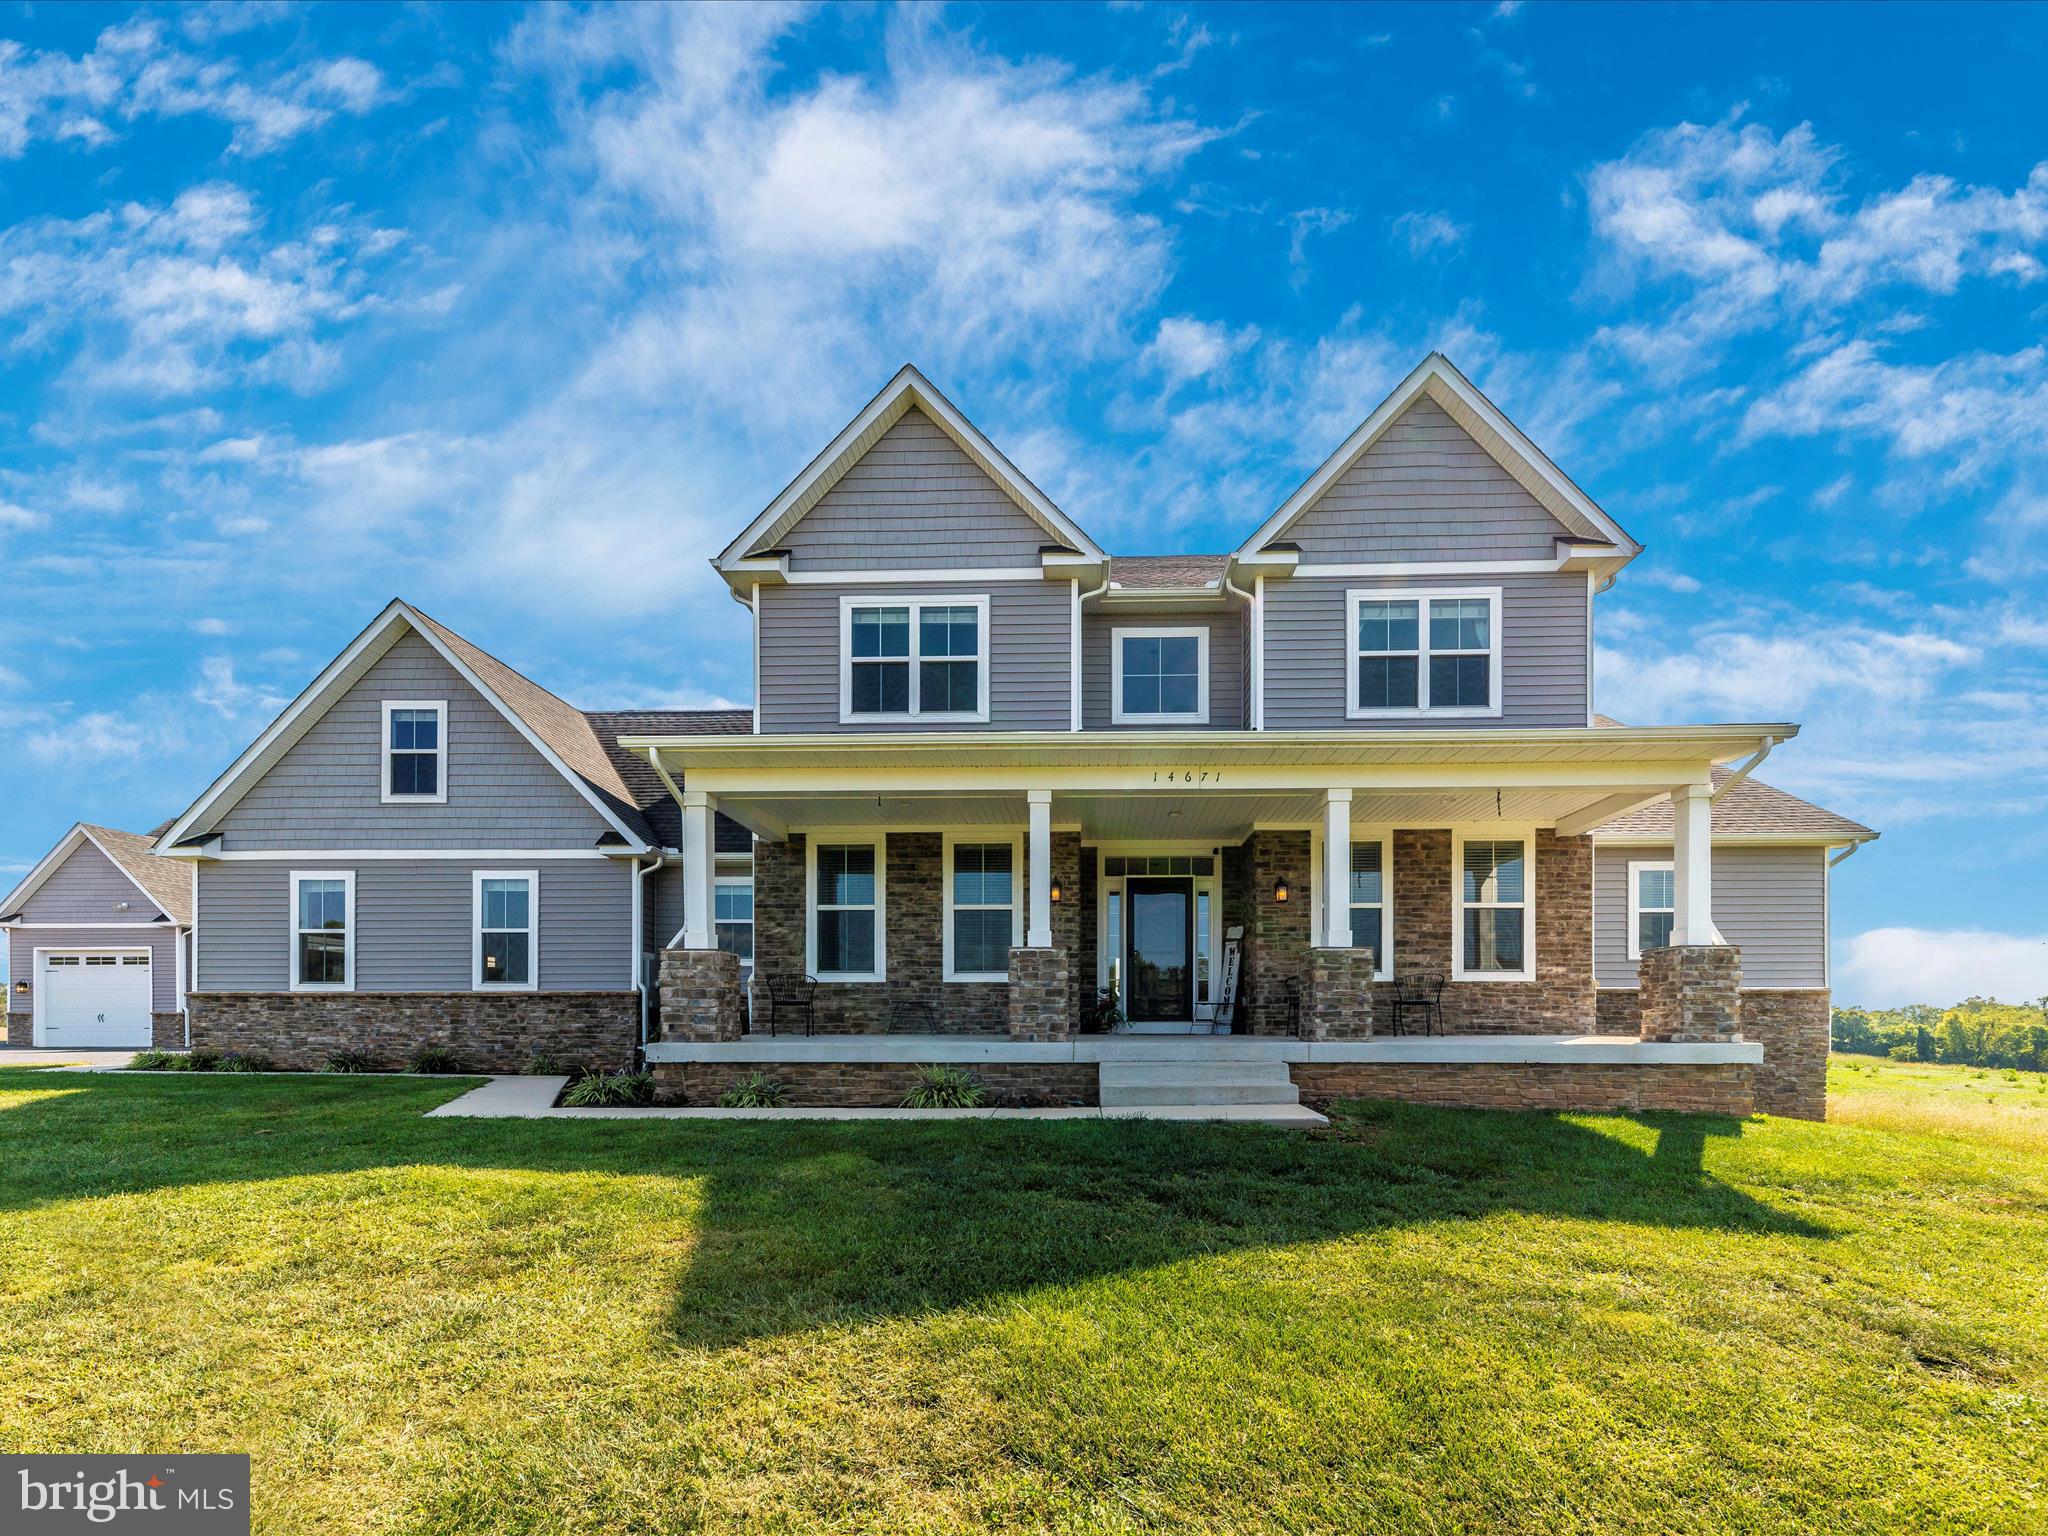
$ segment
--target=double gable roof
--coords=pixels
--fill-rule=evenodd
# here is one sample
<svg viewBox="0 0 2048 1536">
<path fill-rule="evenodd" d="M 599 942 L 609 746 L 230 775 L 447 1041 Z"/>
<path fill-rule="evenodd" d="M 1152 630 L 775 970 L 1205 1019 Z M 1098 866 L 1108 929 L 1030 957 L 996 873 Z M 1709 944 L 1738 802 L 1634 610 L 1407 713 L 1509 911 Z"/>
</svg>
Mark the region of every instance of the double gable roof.
<svg viewBox="0 0 2048 1536">
<path fill-rule="evenodd" d="M 12 920 L 41 887 L 60 870 L 79 848 L 90 843 L 171 923 L 181 926 L 191 923 L 191 877 L 186 867 L 154 854 L 154 837 L 81 822 L 75 825 L 0 904 L 0 920 Z"/>
</svg>

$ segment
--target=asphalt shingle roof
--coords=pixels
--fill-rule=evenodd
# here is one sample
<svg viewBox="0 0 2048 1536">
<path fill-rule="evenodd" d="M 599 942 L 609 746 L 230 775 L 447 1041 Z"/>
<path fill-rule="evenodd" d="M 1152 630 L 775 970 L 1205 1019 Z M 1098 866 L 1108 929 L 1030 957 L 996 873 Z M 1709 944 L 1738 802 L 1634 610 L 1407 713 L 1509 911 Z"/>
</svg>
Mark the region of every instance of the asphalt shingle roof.
<svg viewBox="0 0 2048 1536">
<path fill-rule="evenodd" d="M 731 735 L 752 733 L 752 711 L 748 710 L 651 711 L 589 711 L 585 717 L 655 835 L 660 847 L 679 848 L 681 839 L 680 810 L 650 763 L 618 746 L 619 737 L 637 735 Z M 753 840 L 747 830 L 721 814 L 716 818 L 715 851 L 722 853 L 750 853 Z"/>
<path fill-rule="evenodd" d="M 1200 587 L 1219 581 L 1227 567 L 1229 556 L 1219 555 L 1113 556 L 1110 573 L 1111 581 L 1127 589 L 1163 589 Z"/>
<path fill-rule="evenodd" d="M 1729 790 L 1711 806 L 1712 831 L 1718 836 L 1810 837 L 1817 842 L 1875 838 L 1874 830 L 1751 777 Z M 1672 838 L 1676 824 L 1669 798 L 1663 798 L 1595 829 L 1597 834 L 1661 838 Z M 1597 713 L 1592 720 L 1597 728 L 1625 728 L 1624 723 Z M 1712 781 L 1717 787 L 1733 776 L 1733 769 L 1717 767 L 1712 770 Z"/>
<path fill-rule="evenodd" d="M 163 858 L 153 852 L 154 836 L 133 834 L 123 830 L 83 823 L 85 830 L 174 923 L 189 924 L 191 920 L 191 875 L 189 867 L 180 861 Z"/>
</svg>

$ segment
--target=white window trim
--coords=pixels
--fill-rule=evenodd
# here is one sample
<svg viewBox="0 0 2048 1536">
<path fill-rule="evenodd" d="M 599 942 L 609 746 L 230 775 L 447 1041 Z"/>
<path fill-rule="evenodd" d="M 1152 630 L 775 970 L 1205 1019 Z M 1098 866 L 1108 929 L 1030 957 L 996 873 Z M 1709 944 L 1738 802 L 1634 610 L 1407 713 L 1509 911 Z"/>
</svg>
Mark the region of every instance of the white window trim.
<svg viewBox="0 0 2048 1536">
<path fill-rule="evenodd" d="M 1208 724 L 1210 716 L 1210 632 L 1208 626 L 1133 626 L 1111 628 L 1112 701 L 1112 724 Z M 1124 642 L 1127 638 L 1194 639 L 1198 642 L 1198 706 L 1193 712 L 1135 712 L 1125 708 Z"/>
<path fill-rule="evenodd" d="M 356 932 L 355 870 L 291 870 L 288 880 L 288 916 L 289 944 L 287 956 L 289 991 L 315 993 L 349 993 L 355 990 L 357 977 L 355 944 Z M 345 915 L 344 952 L 345 981 L 340 984 L 303 982 L 298 971 L 300 929 L 299 924 L 299 885 L 306 880 L 338 880 L 344 884 Z"/>
<path fill-rule="evenodd" d="M 717 928 L 720 922 L 716 909 L 717 887 L 744 887 L 752 896 L 754 884 L 752 872 L 742 874 L 736 873 L 714 874 L 713 938 L 715 944 Z M 746 926 L 754 930 L 754 937 L 758 938 L 758 931 L 755 927 L 755 918 L 751 915 L 746 921 Z M 742 971 L 753 970 L 753 959 L 741 961 Z M 734 920 L 722 920 L 730 923 Z"/>
<path fill-rule="evenodd" d="M 1650 912 L 1671 911 L 1675 917 L 1675 908 L 1642 908 L 1641 903 L 1640 872 L 1661 871 L 1675 874 L 1675 861 L 1668 860 L 1632 860 L 1627 864 L 1628 905 L 1627 956 L 1631 961 L 1639 961 L 1642 957 L 1639 919 L 1645 909 Z"/>
<path fill-rule="evenodd" d="M 1496 718 L 1502 714 L 1502 589 L 1498 587 L 1348 589 L 1346 596 L 1345 668 L 1346 714 L 1351 719 L 1412 718 Z M 1489 602 L 1489 703 L 1485 706 L 1429 707 L 1431 661 L 1429 601 L 1478 598 Z M 1357 703 L 1360 654 L 1358 643 L 1359 611 L 1362 602 L 1411 601 L 1418 603 L 1417 663 L 1417 706 L 1394 708 L 1364 708 Z M 1477 654 L 1464 650 L 1445 654 Z"/>
<path fill-rule="evenodd" d="M 1353 826 L 1350 843 L 1355 847 L 1362 843 L 1378 843 L 1381 850 L 1383 899 L 1382 908 L 1382 953 L 1378 956 L 1374 979 L 1380 983 L 1394 980 L 1394 955 L 1397 942 L 1394 907 L 1394 841 L 1392 828 Z M 1323 916 L 1323 906 L 1327 884 L 1323 876 L 1325 840 L 1318 824 L 1311 831 L 1310 905 L 1312 934 L 1325 933 L 1327 929 Z"/>
<path fill-rule="evenodd" d="M 955 845 L 1007 845 L 1012 850 L 1013 862 L 1010 910 L 1012 917 L 1011 948 L 1021 948 L 1024 942 L 1024 915 L 1026 877 L 1023 834 L 1004 836 L 998 830 L 986 835 L 964 832 L 942 834 L 943 927 L 942 944 L 943 981 L 947 983 L 1008 982 L 1007 968 L 1001 973 L 956 971 L 954 960 L 954 919 L 955 907 L 953 869 Z M 977 905 L 968 910 L 997 910 Z"/>
<path fill-rule="evenodd" d="M 539 920 L 540 898 L 538 870 L 478 869 L 473 872 L 472 944 L 472 991 L 494 993 L 537 992 L 540 966 Z M 486 983 L 483 977 L 483 948 L 484 882 L 488 879 L 520 879 L 528 882 L 528 902 L 529 976 L 525 983 Z"/>
<path fill-rule="evenodd" d="M 806 930 L 806 971 L 823 983 L 879 984 L 887 981 L 886 932 L 886 834 L 867 829 L 848 831 L 819 830 L 806 833 L 806 891 L 805 902 Z M 870 973 L 822 972 L 818 967 L 817 951 L 818 905 L 817 849 L 822 845 L 872 846 L 875 857 L 875 970 Z"/>
<path fill-rule="evenodd" d="M 949 596 L 877 596 L 846 594 L 841 596 L 839 640 L 840 724 L 848 725 L 917 721 L 986 723 L 989 719 L 990 684 L 993 645 L 988 594 Z M 906 712 L 880 713 L 855 713 L 851 706 L 853 663 L 851 652 L 851 620 L 855 608 L 904 607 L 910 611 L 908 668 L 910 709 Z M 921 610 L 930 607 L 973 607 L 977 612 L 979 646 L 977 660 L 977 708 L 972 711 L 920 711 Z M 965 661 L 968 657 L 938 658 Z"/>
<path fill-rule="evenodd" d="M 380 799 L 383 804 L 445 804 L 447 797 L 448 706 L 446 700 L 384 700 L 381 711 L 382 731 L 379 756 Z M 437 720 L 435 759 L 437 763 L 436 779 L 437 791 L 432 795 L 396 794 L 391 791 L 392 715 L 397 710 L 433 711 Z"/>
<path fill-rule="evenodd" d="M 1510 826 L 1498 827 L 1486 826 L 1469 831 L 1454 828 L 1451 867 L 1452 941 L 1452 981 L 1527 983 L 1536 980 L 1535 915 L 1537 888 L 1536 852 L 1533 828 Z M 1520 842 L 1524 850 L 1525 876 L 1525 899 L 1522 904 L 1524 967 L 1519 971 L 1467 970 L 1464 957 L 1464 916 L 1469 907 L 1463 896 L 1463 853 L 1467 842 Z M 1470 907 L 1486 911 L 1507 904 L 1498 903 L 1470 903 Z"/>
</svg>

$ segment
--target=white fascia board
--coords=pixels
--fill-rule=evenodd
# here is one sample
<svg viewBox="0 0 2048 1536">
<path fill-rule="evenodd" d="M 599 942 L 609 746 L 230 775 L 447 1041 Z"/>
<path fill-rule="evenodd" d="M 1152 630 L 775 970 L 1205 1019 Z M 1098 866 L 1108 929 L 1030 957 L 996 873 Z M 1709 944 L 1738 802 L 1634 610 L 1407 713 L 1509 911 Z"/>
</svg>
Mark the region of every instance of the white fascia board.
<svg viewBox="0 0 2048 1536">
<path fill-rule="evenodd" d="M 713 562 L 723 574 L 734 563 L 750 558 L 757 546 L 786 532 L 876 439 L 914 406 L 922 409 L 1048 533 L 1094 561 L 1107 561 L 1107 554 L 1025 476 L 913 366 L 906 364 L 891 380 Z"/>
<path fill-rule="evenodd" d="M 1248 561 L 1258 556 L 1365 453 L 1410 404 L 1426 392 L 1497 461 L 1556 514 L 1562 512 L 1633 556 L 1641 547 L 1605 513 L 1439 352 L 1427 356 L 1244 544 L 1233 558 Z"/>
<path fill-rule="evenodd" d="M 1804 832 L 1776 834 L 1764 833 L 1712 834 L 1712 845 L 1718 847 L 1804 847 L 1831 848 L 1863 844 L 1876 840 L 1879 834 L 1847 835 Z M 1670 848 L 1674 841 L 1673 835 L 1610 833 L 1594 831 L 1590 836 L 1595 847 L 1632 848 Z"/>
</svg>

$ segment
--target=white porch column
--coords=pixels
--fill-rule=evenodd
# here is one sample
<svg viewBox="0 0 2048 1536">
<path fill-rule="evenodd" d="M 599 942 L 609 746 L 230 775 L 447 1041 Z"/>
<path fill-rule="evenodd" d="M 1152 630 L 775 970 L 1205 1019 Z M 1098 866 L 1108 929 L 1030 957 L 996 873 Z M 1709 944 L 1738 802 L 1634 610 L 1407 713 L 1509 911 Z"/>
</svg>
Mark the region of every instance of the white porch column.
<svg viewBox="0 0 2048 1536">
<path fill-rule="evenodd" d="M 1028 790 L 1027 794 L 1028 808 L 1028 894 L 1026 948 L 1049 949 L 1053 946 L 1051 904 L 1051 790 Z"/>
<path fill-rule="evenodd" d="M 1352 944 L 1349 901 L 1351 853 L 1350 835 L 1352 791 L 1347 788 L 1326 790 L 1324 852 L 1325 891 L 1323 904 L 1325 923 L 1325 947 L 1348 948 Z"/>
<path fill-rule="evenodd" d="M 1712 945 L 1721 942 L 1714 927 L 1712 913 L 1711 824 L 1711 788 L 1697 783 L 1673 791 L 1675 912 L 1671 942 L 1673 946 Z"/>
<path fill-rule="evenodd" d="M 685 789 L 682 795 L 684 915 L 683 948 L 690 950 L 715 950 L 715 798 L 707 792 Z"/>
</svg>

